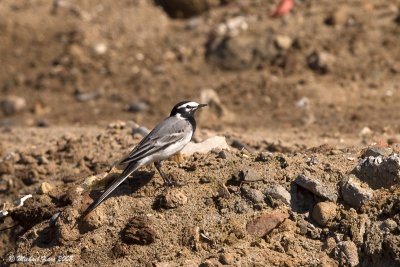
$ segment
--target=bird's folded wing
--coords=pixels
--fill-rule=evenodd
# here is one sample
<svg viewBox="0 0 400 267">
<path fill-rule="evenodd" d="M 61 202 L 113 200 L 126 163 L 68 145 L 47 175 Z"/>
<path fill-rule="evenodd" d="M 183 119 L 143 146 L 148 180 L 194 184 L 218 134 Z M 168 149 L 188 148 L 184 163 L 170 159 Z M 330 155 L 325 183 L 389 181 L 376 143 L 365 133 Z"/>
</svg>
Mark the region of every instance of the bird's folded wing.
<svg viewBox="0 0 400 267">
<path fill-rule="evenodd" d="M 165 120 L 150 132 L 132 151 L 129 155 L 120 162 L 120 164 L 126 164 L 124 163 L 134 162 L 144 158 L 152 154 L 160 151 L 165 149 L 169 146 L 184 139 L 187 133 L 181 129 L 185 129 L 186 122 L 181 120 L 172 122 L 168 120 Z"/>
</svg>

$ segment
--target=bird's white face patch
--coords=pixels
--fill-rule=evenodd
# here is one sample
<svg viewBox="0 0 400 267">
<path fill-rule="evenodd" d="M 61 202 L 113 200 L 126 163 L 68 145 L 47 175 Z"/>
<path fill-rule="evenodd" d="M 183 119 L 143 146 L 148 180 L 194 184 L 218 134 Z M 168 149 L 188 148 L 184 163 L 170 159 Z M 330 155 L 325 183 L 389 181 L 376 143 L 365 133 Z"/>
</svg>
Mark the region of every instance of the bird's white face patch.
<svg viewBox="0 0 400 267">
<path fill-rule="evenodd" d="M 193 102 L 188 102 L 178 107 L 178 109 L 183 109 L 187 112 L 189 112 L 194 109 L 196 109 L 199 105 L 199 103 L 192 101 Z"/>
</svg>

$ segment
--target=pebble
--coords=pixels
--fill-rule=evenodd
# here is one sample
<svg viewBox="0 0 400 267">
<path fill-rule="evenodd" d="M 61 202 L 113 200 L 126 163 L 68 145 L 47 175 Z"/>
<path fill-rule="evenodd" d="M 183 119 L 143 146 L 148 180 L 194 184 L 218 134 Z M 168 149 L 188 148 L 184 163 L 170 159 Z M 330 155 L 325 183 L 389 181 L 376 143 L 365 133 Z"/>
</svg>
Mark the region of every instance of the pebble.
<svg viewBox="0 0 400 267">
<path fill-rule="evenodd" d="M 312 217 L 319 225 L 324 226 L 335 218 L 336 214 L 337 205 L 335 203 L 331 202 L 318 202 L 314 207 L 312 213 Z"/>
<path fill-rule="evenodd" d="M 281 35 L 277 35 L 275 38 L 275 44 L 276 44 L 278 48 L 285 50 L 289 49 L 292 46 L 293 42 L 292 38 L 291 38 L 288 36 Z"/>
<path fill-rule="evenodd" d="M 373 197 L 373 190 L 370 189 L 367 185 L 363 185 L 361 181 L 354 175 L 349 175 L 348 180 L 341 184 L 341 191 L 343 198 L 344 201 L 351 206 L 355 208 L 359 208 L 364 204 L 365 204 L 370 201 Z"/>
<path fill-rule="evenodd" d="M 343 241 L 338 243 L 335 249 L 335 256 L 339 261 L 339 265 L 342 266 L 356 266 L 359 264 L 359 260 L 357 248 L 355 244 L 351 241 Z"/>
<path fill-rule="evenodd" d="M 268 188 L 265 193 L 266 195 L 272 197 L 270 198 L 281 200 L 284 204 L 289 205 L 290 205 L 291 201 L 291 196 L 289 192 L 282 186 L 278 184 L 275 184 Z"/>
<path fill-rule="evenodd" d="M 251 168 L 247 168 L 238 172 L 238 173 L 234 175 L 237 181 L 240 182 L 254 182 L 263 180 L 263 179 L 255 170 Z"/>
<path fill-rule="evenodd" d="M 315 179 L 310 178 L 302 174 L 296 178 L 295 183 L 300 186 L 318 196 L 324 199 L 334 202 L 336 202 L 338 197 L 336 192 L 325 184 Z"/>
<path fill-rule="evenodd" d="M 169 209 L 177 208 L 186 204 L 188 200 L 186 195 L 181 191 L 178 189 L 174 188 L 170 188 L 166 190 L 166 192 L 162 195 L 161 199 L 161 203 L 162 207 Z"/>
<path fill-rule="evenodd" d="M 225 252 L 221 254 L 219 258 L 220 263 L 224 265 L 229 265 L 234 266 L 238 264 L 238 261 L 237 254 L 232 252 Z"/>
<path fill-rule="evenodd" d="M 0 103 L 0 109 L 2 110 L 4 114 L 8 116 L 13 115 L 25 109 L 27 104 L 25 99 L 21 97 L 12 95 L 10 95 L 1 100 Z"/>
<path fill-rule="evenodd" d="M 241 191 L 244 197 L 245 197 L 251 201 L 255 204 L 259 204 L 264 203 L 265 196 L 260 190 L 256 189 L 250 188 L 247 186 L 243 186 L 241 189 Z"/>
<path fill-rule="evenodd" d="M 156 232 L 152 229 L 151 222 L 148 217 L 142 216 L 135 216 L 128 222 L 125 228 L 122 233 L 122 239 L 125 243 L 129 244 L 148 245 L 154 242 L 156 238 Z"/>
<path fill-rule="evenodd" d="M 138 101 L 131 103 L 127 106 L 126 111 L 130 112 L 135 113 L 146 111 L 150 108 L 149 104 L 143 101 Z"/>
<path fill-rule="evenodd" d="M 271 160 L 272 160 L 273 156 L 272 157 L 272 153 L 268 152 L 260 152 L 257 156 L 255 160 L 255 161 L 262 162 L 267 162 Z"/>
<path fill-rule="evenodd" d="M 288 214 L 284 213 L 280 211 L 272 211 L 274 212 L 265 213 L 256 218 L 251 220 L 247 222 L 246 227 L 247 232 L 251 235 L 261 238 L 267 234 L 282 223 L 283 221 L 289 217 Z"/>
<path fill-rule="evenodd" d="M 44 182 L 40 185 L 39 192 L 41 194 L 46 194 L 50 192 L 53 188 L 54 187 L 50 184 L 46 182 Z"/>
<path fill-rule="evenodd" d="M 307 61 L 309 68 L 316 72 L 320 74 L 325 74 L 329 72 L 332 68 L 332 66 L 336 60 L 335 56 L 329 53 L 325 52 L 314 52 L 307 57 Z"/>
</svg>

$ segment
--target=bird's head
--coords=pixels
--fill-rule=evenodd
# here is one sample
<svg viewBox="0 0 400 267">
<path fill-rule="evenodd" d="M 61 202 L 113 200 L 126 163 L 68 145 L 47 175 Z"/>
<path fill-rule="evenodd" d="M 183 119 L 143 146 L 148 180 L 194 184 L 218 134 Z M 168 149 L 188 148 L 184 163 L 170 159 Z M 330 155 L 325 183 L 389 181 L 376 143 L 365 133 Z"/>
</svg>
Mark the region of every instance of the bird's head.
<svg viewBox="0 0 400 267">
<path fill-rule="evenodd" d="M 194 115 L 195 111 L 202 107 L 207 106 L 207 104 L 200 104 L 196 102 L 192 101 L 184 101 L 175 105 L 170 114 L 170 116 L 180 116 L 184 118 L 186 118 L 190 117 Z"/>
</svg>

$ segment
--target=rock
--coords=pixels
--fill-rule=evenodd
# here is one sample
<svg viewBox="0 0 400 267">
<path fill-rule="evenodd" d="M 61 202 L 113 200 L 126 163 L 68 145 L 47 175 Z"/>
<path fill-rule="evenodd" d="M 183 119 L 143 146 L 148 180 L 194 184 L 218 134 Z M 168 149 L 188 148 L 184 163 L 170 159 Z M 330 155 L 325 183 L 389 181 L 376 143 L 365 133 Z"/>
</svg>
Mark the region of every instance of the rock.
<svg viewBox="0 0 400 267">
<path fill-rule="evenodd" d="M 53 188 L 54 187 L 50 184 L 46 182 L 44 182 L 40 185 L 39 192 L 41 194 L 48 194 Z"/>
<path fill-rule="evenodd" d="M 102 55 L 106 53 L 108 49 L 108 47 L 106 43 L 96 43 L 93 47 L 93 51 L 94 51 L 96 55 Z"/>
<path fill-rule="evenodd" d="M 227 252 L 222 253 L 219 258 L 220 263 L 224 265 L 238 266 L 238 264 L 240 259 L 238 254 L 233 252 L 225 251 Z"/>
<path fill-rule="evenodd" d="M 90 101 L 95 100 L 101 97 L 102 93 L 102 92 L 98 90 L 89 92 L 83 92 L 79 89 L 75 89 L 74 93 L 75 99 L 79 101 L 80 102 L 86 102 Z"/>
<path fill-rule="evenodd" d="M 225 137 L 219 136 L 215 136 L 210 138 L 209 138 L 204 141 L 200 143 L 195 143 L 191 142 L 185 146 L 181 153 L 187 155 L 191 155 L 197 152 L 198 153 L 207 153 L 213 150 L 214 149 L 223 149 L 230 150 L 230 148 L 226 141 Z"/>
<path fill-rule="evenodd" d="M 277 56 L 279 52 L 274 43 L 272 35 L 267 35 L 250 34 L 246 32 L 236 36 L 211 36 L 211 37 L 206 44 L 206 58 L 207 62 L 222 69 L 229 70 L 241 70 L 250 69 L 269 64 L 269 62 Z"/>
<path fill-rule="evenodd" d="M 277 47 L 283 50 L 287 50 L 288 49 L 292 46 L 293 42 L 293 41 L 290 37 L 282 35 L 277 35 L 275 38 L 275 43 Z"/>
<path fill-rule="evenodd" d="M 175 208 L 182 206 L 186 204 L 188 200 L 185 194 L 179 189 L 172 188 L 168 188 L 165 193 L 161 196 L 161 203 L 162 207 L 170 209 Z"/>
<path fill-rule="evenodd" d="M 186 18 L 198 15 L 208 10 L 212 7 L 218 6 L 220 2 L 217 0 L 158 0 L 154 1 L 159 5 L 162 6 L 168 15 L 174 18 Z"/>
<path fill-rule="evenodd" d="M 143 101 L 138 101 L 131 103 L 127 106 L 126 111 L 130 112 L 135 113 L 146 111 L 150 108 L 149 104 Z"/>
<path fill-rule="evenodd" d="M 280 225 L 283 221 L 289 217 L 288 214 L 278 211 L 272 211 L 274 212 L 265 213 L 258 217 L 247 222 L 246 227 L 247 232 L 251 235 L 258 237 L 263 237 L 275 228 Z"/>
<path fill-rule="evenodd" d="M 122 239 L 125 243 L 129 244 L 148 245 L 154 242 L 156 238 L 156 232 L 152 228 L 151 222 L 149 218 L 144 216 L 135 216 L 128 222 L 125 228 L 122 232 Z"/>
<path fill-rule="evenodd" d="M 367 183 L 372 189 L 387 188 L 399 182 L 400 180 L 400 158 L 399 154 L 392 154 L 391 156 L 385 157 L 381 155 L 375 157 L 373 156 L 369 156 L 361 160 L 354 170 L 358 178 L 363 181 Z"/>
<path fill-rule="evenodd" d="M 334 219 L 336 215 L 336 211 L 337 207 L 335 203 L 331 202 L 318 202 L 314 207 L 312 213 L 312 217 L 319 225 L 324 226 L 329 222 Z"/>
<path fill-rule="evenodd" d="M 267 162 L 273 159 L 273 157 L 272 153 L 268 152 L 260 152 L 257 156 L 255 160 L 255 161 L 262 162 Z"/>
<path fill-rule="evenodd" d="M 343 198 L 344 201 L 351 206 L 355 208 L 359 208 L 363 205 L 369 202 L 373 197 L 373 190 L 372 190 L 367 186 L 369 185 L 364 184 L 358 179 L 354 175 L 350 175 L 347 181 L 343 182 L 341 186 L 341 191 Z"/>
<path fill-rule="evenodd" d="M 233 175 L 236 182 L 246 182 L 250 183 L 251 182 L 262 181 L 263 179 L 254 169 L 250 168 L 245 168 L 247 169 L 242 170 L 237 173 Z"/>
<path fill-rule="evenodd" d="M 251 201 L 254 203 L 252 204 L 259 204 L 264 203 L 265 196 L 260 190 L 256 189 L 250 188 L 247 186 L 243 186 L 241 189 L 241 191 L 244 197 L 245 197 Z"/>
<path fill-rule="evenodd" d="M 335 191 L 326 185 L 319 181 L 314 179 L 312 179 L 302 174 L 295 179 L 295 183 L 300 186 L 318 196 L 324 199 L 334 202 L 336 202 L 338 197 L 336 191 Z"/>
<path fill-rule="evenodd" d="M 0 108 L 4 114 L 4 115 L 8 116 L 13 115 L 25 109 L 26 107 L 26 101 L 24 98 L 12 95 L 5 97 L 4 99 L 0 101 Z"/>
<path fill-rule="evenodd" d="M 335 61 L 335 56 L 326 52 L 314 52 L 307 57 L 307 62 L 310 69 L 320 74 L 325 74 L 329 72 L 332 68 L 332 66 Z"/>
<path fill-rule="evenodd" d="M 355 244 L 351 241 L 343 241 L 338 243 L 335 249 L 335 257 L 338 259 L 340 266 L 356 266 L 359 264 L 359 260 L 357 248 Z"/>
<path fill-rule="evenodd" d="M 289 205 L 290 205 L 291 200 L 291 196 L 289 192 L 282 186 L 278 184 L 273 185 L 267 189 L 265 193 L 266 195 L 272 197 L 270 198 L 281 200 L 284 204 Z"/>
</svg>

